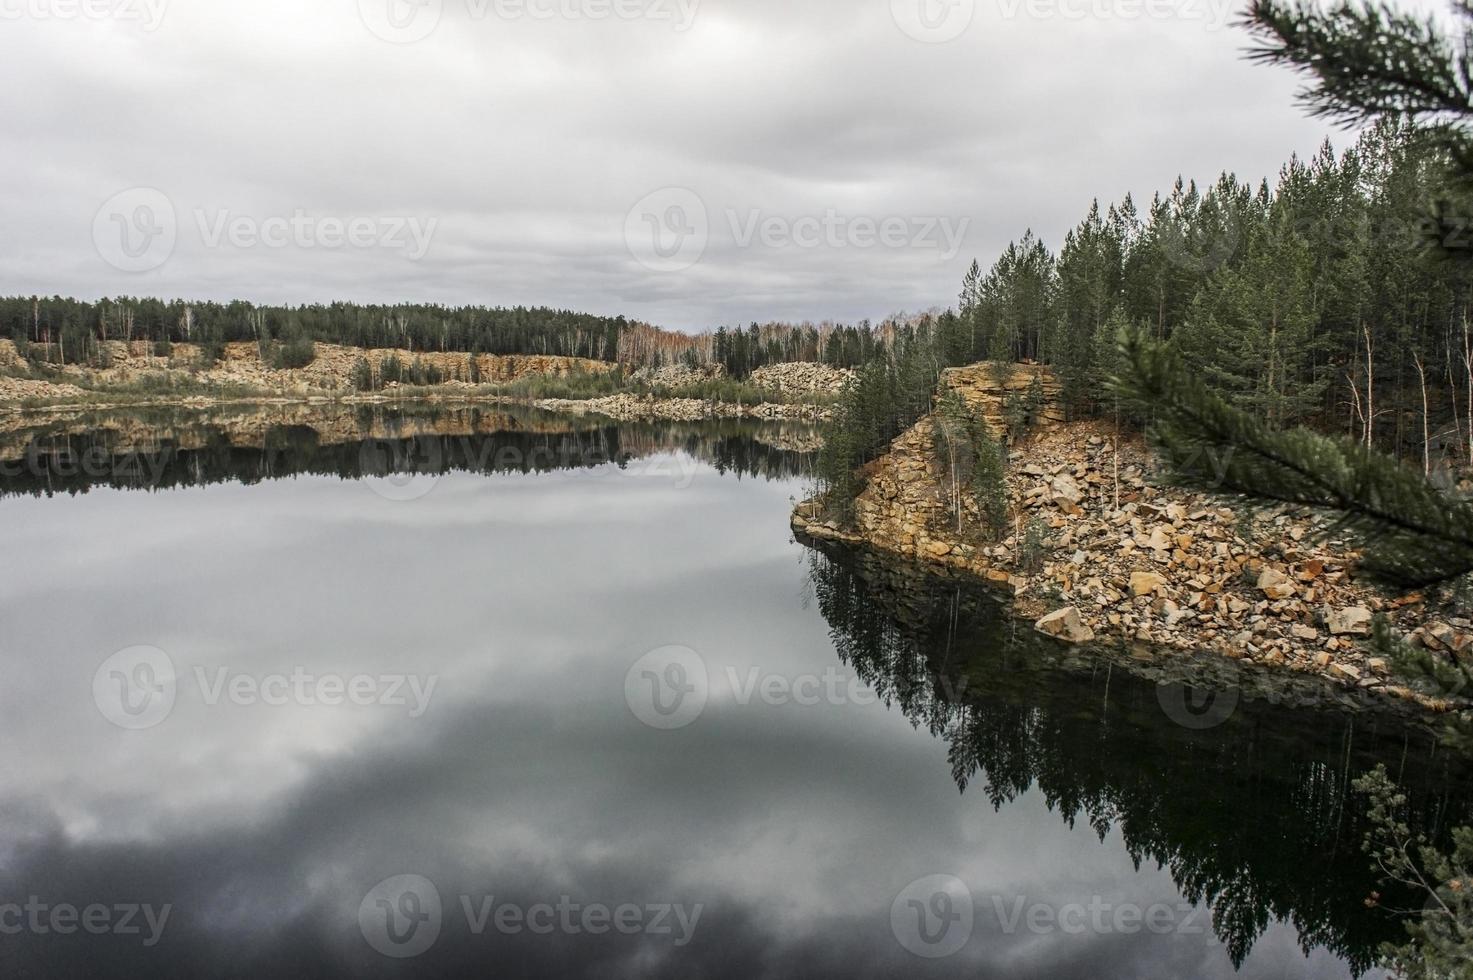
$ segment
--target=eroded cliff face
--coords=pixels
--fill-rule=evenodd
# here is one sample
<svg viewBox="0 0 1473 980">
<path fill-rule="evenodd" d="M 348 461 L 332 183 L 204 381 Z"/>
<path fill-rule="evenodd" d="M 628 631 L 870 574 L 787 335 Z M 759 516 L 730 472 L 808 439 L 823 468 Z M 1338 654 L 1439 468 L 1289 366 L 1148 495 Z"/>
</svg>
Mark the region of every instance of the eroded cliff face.
<svg viewBox="0 0 1473 980">
<path fill-rule="evenodd" d="M 865 467 L 866 486 L 855 502 L 852 528 L 829 519 L 820 500 L 800 504 L 794 514 L 794 529 L 815 538 L 860 544 L 981 578 L 1015 598 L 1015 608 L 1045 632 L 1072 643 L 1111 639 L 1182 650 L 1207 649 L 1231 658 L 1327 675 L 1346 685 L 1412 695 L 1389 680 L 1386 664 L 1363 649 L 1374 612 L 1386 612 L 1414 643 L 1448 656 L 1473 657 L 1473 623 L 1430 616 L 1421 595 L 1388 596 L 1354 577 L 1356 554 L 1347 542 L 1317 533 L 1329 525 L 1328 516 L 1289 506 L 1248 508 L 1240 496 L 1203 494 L 1165 485 L 1155 478 L 1151 455 L 1137 439 L 1116 445 L 1111 429 L 1100 423 L 1065 423 L 1053 402 L 1040 429 L 1012 448 L 1008 465 L 1009 527 L 988 530 L 970 493 L 963 491 L 959 520 L 935 450 L 935 417 L 928 415 L 894 441 L 888 453 Z M 997 411 L 1004 396 L 993 371 L 982 365 L 946 373 L 944 381 L 984 410 Z M 1025 366 L 1006 385 L 1030 385 L 1040 369 Z M 1030 524 L 1043 545 L 1032 555 L 1026 543 Z"/>
<path fill-rule="evenodd" d="M 110 341 L 103 343 L 111 366 L 104 368 L 69 365 L 62 367 L 60 382 L 0 377 L 0 401 L 17 401 L 27 398 L 61 398 L 81 396 L 83 392 L 66 381 L 84 379 L 101 386 L 124 385 L 144 376 L 166 376 L 230 388 L 244 387 L 296 394 L 348 394 L 353 392 L 352 370 L 361 357 L 377 369 L 392 355 L 407 369 L 416 358 L 439 371 L 449 387 L 466 386 L 471 376 L 471 354 L 463 353 L 412 352 L 395 349 L 363 349 L 330 344 L 314 344 L 316 356 L 311 364 L 296 369 L 275 369 L 262 362 L 255 343 L 230 343 L 217 363 L 205 367 L 198 344 L 174 343 L 166 357 L 155 354 L 152 343 Z M 574 374 L 605 374 L 615 369 L 613 363 L 549 355 L 480 355 L 475 355 L 482 382 L 490 384 L 511 383 L 530 376 L 565 377 Z M 9 340 L 0 340 L 0 367 L 25 369 L 29 366 Z"/>
<path fill-rule="evenodd" d="M 1010 394 L 1026 400 L 1036 386 L 1042 396 L 1036 428 L 1045 431 L 1064 424 L 1065 417 L 1060 400 L 1062 385 L 1055 372 L 1047 366 L 1032 364 L 1009 364 L 997 362 L 982 362 L 962 367 L 945 369 L 941 373 L 941 385 L 958 393 L 973 411 L 986 419 L 993 433 L 1000 435 L 1006 432 L 1007 425 L 1005 405 Z"/>
</svg>

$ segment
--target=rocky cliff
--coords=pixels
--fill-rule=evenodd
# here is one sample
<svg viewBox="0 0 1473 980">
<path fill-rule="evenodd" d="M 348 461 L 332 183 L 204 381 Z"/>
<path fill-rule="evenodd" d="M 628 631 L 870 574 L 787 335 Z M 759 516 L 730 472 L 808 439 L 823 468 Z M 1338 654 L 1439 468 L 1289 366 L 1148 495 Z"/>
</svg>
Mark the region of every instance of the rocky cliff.
<svg viewBox="0 0 1473 980">
<path fill-rule="evenodd" d="M 1064 423 L 1065 417 L 1059 400 L 1062 386 L 1056 374 L 1047 366 L 1032 364 L 1010 364 L 998 362 L 983 362 L 963 367 L 944 369 L 941 374 L 941 385 L 959 394 L 972 410 L 985 418 L 995 435 L 1007 432 L 1006 406 L 1009 395 L 1025 403 L 1036 390 L 1043 399 L 1038 407 L 1037 427 L 1048 430 Z"/>
<path fill-rule="evenodd" d="M 467 353 L 412 352 L 395 349 L 363 349 L 330 344 L 314 344 L 315 360 L 302 368 L 276 369 L 262 362 L 255 343 L 228 343 L 219 361 L 206 366 L 197 344 L 174 343 L 164 355 L 157 353 L 151 343 L 112 341 L 103 343 L 105 368 L 63 365 L 59 382 L 0 378 L 0 398 L 64 397 L 81 393 L 74 387 L 65 391 L 66 381 L 84 379 L 96 386 L 124 385 L 146 376 L 228 387 L 247 387 L 294 393 L 350 393 L 353 389 L 352 372 L 359 359 L 366 359 L 376 368 L 393 355 L 407 368 L 417 357 L 448 380 L 467 381 L 471 375 L 471 356 Z M 611 363 L 578 358 L 543 355 L 480 355 L 475 356 L 483 383 L 507 383 L 535 375 L 603 374 L 615 369 Z M 29 367 L 9 340 L 0 341 L 0 366 L 23 370 Z M 46 384 L 63 390 L 50 392 Z"/>
<path fill-rule="evenodd" d="M 1116 443 L 1109 428 L 1099 423 L 1066 424 L 1052 411 L 1044 428 L 1014 448 L 1008 465 L 1009 527 L 990 534 L 974 501 L 964 493 L 959 522 L 935 460 L 933 418 L 928 416 L 895 440 L 888 453 L 868 466 L 851 528 L 829 518 L 820 500 L 800 504 L 792 517 L 795 529 L 814 538 L 862 544 L 973 575 L 1014 596 L 1018 613 L 1039 618 L 1038 629 L 1072 643 L 1107 638 L 1168 648 L 1213 650 L 1227 657 L 1327 675 L 1352 686 L 1410 692 L 1391 683 L 1385 662 L 1365 653 L 1373 613 L 1386 612 L 1416 644 L 1457 657 L 1473 657 L 1473 625 L 1464 619 L 1430 617 L 1422 595 L 1387 596 L 1355 577 L 1355 553 L 1346 542 L 1322 535 L 1328 517 L 1286 505 L 1251 510 L 1240 496 L 1195 493 L 1162 484 L 1152 473 L 1152 459 L 1139 440 Z M 984 366 L 949 372 L 945 380 L 976 405 L 997 409 L 998 386 Z"/>
</svg>

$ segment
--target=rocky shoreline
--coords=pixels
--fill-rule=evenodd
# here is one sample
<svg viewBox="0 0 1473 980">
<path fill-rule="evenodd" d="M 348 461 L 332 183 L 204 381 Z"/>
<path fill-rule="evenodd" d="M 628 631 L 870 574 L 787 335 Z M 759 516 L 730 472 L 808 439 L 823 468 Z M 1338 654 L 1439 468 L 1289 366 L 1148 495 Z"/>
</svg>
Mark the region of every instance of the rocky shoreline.
<svg viewBox="0 0 1473 980">
<path fill-rule="evenodd" d="M 787 420 L 818 421 L 831 417 L 832 409 L 820 405 L 790 402 L 760 402 L 743 404 L 701 399 L 619 394 L 592 399 L 536 399 L 529 403 L 534 407 L 550 411 L 577 414 L 597 414 L 621 421 L 671 420 L 676 421 L 696 421 L 713 418 L 743 418 L 765 420 Z"/>
<path fill-rule="evenodd" d="M 579 415 L 595 414 L 622 421 L 696 421 L 715 418 L 812 421 L 828 418 L 833 410 L 821 403 L 842 389 L 852 372 L 815 363 L 774 364 L 753 372 L 752 386 L 772 398 L 748 403 L 626 392 L 591 398 L 538 398 L 506 393 L 496 387 L 532 378 L 565 379 L 608 375 L 618 367 L 610 362 L 546 355 L 479 355 L 354 348 L 316 343 L 314 360 L 303 368 L 279 369 L 263 364 L 255 344 L 229 343 L 219 361 L 206 367 L 198 345 L 174 343 L 167 354 L 156 353 L 150 344 L 106 342 L 108 368 L 63 365 L 51 378 L 26 377 L 31 368 L 9 340 L 0 340 L 0 414 L 18 415 L 37 411 L 147 407 L 205 408 L 235 404 L 383 404 L 406 399 L 472 404 L 514 404 Z M 413 386 L 390 382 L 380 391 L 360 392 L 353 386 L 353 369 L 361 360 L 379 366 L 392 357 L 406 365 L 418 361 L 440 373 L 445 380 L 433 385 Z M 634 380 L 673 388 L 723 378 L 725 373 L 714 367 L 698 371 L 678 365 L 635 373 Z"/>
<path fill-rule="evenodd" d="M 963 502 L 960 531 L 935 460 L 932 416 L 896 438 L 888 453 L 865 468 L 866 486 L 856 501 L 852 527 L 832 520 L 819 500 L 800 503 L 791 515 L 794 531 L 813 539 L 859 545 L 968 575 L 1011 597 L 1016 615 L 1034 620 L 1036 629 L 1069 644 L 1132 644 L 1158 649 L 1213 652 L 1231 660 L 1326 677 L 1346 688 L 1411 700 L 1438 711 L 1452 706 L 1448 698 L 1432 697 L 1396 683 L 1385 660 L 1366 651 L 1374 615 L 1383 614 L 1414 644 L 1454 658 L 1473 657 L 1473 622 L 1439 615 L 1420 594 L 1390 596 L 1355 577 L 1356 553 L 1345 541 L 1323 537 L 1327 516 L 1288 506 L 1252 507 L 1240 496 L 1200 494 L 1164 484 L 1153 476 L 1151 456 L 1138 440 L 1116 446 L 1111 429 L 1098 423 L 1047 422 L 1041 431 L 1013 448 L 1006 476 L 1013 532 L 991 542 L 970 494 Z M 942 379 L 990 418 L 998 403 L 996 387 L 975 370 Z M 1032 383 L 1022 372 L 1007 387 Z"/>
</svg>

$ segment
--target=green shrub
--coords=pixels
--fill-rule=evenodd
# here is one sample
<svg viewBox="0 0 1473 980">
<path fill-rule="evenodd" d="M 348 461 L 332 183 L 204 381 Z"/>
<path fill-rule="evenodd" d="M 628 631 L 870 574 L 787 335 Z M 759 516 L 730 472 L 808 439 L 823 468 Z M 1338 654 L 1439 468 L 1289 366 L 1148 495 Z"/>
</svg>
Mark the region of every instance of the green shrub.
<svg viewBox="0 0 1473 980">
<path fill-rule="evenodd" d="M 354 364 L 351 374 L 351 382 L 354 389 L 361 392 L 371 391 L 375 389 L 375 381 L 372 368 L 367 359 L 360 356 Z"/>
<path fill-rule="evenodd" d="M 379 376 L 380 386 L 386 386 L 392 383 L 403 383 L 406 376 L 405 368 L 396 354 L 391 353 L 380 362 Z"/>
<path fill-rule="evenodd" d="M 297 337 L 276 345 L 272 352 L 271 365 L 277 369 L 296 369 L 308 366 L 316 359 L 315 345 L 306 338 Z"/>
<path fill-rule="evenodd" d="M 1004 535 L 1008 521 L 1009 497 L 1005 479 L 1006 471 L 1005 449 L 1000 442 L 984 430 L 977 446 L 972 481 L 972 491 L 983 521 L 994 540 Z"/>
<path fill-rule="evenodd" d="M 1038 574 L 1053 547 L 1047 536 L 1047 526 L 1038 517 L 1031 517 L 1025 527 L 1022 540 L 1019 547 L 1019 565 L 1024 572 L 1030 575 Z"/>
</svg>

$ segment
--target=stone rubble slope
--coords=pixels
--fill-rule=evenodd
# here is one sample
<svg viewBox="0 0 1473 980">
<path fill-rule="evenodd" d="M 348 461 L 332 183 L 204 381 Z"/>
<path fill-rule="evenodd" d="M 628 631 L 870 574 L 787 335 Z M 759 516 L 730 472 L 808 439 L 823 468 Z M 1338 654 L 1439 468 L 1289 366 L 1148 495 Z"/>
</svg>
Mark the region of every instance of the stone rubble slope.
<svg viewBox="0 0 1473 980">
<path fill-rule="evenodd" d="M 1394 694 L 1412 696 L 1389 679 L 1387 664 L 1364 650 L 1374 613 L 1385 612 L 1414 645 L 1473 661 L 1473 622 L 1430 617 L 1421 594 L 1391 596 L 1355 576 L 1356 553 L 1346 541 L 1323 536 L 1331 518 L 1304 508 L 1250 502 L 1241 496 L 1205 494 L 1163 484 L 1151 473 L 1152 458 L 1139 440 L 1122 444 L 1117 455 L 1110 427 L 1101 423 L 1049 423 L 1041 433 L 1012 449 L 1007 475 L 1012 525 L 998 542 L 988 541 L 976 503 L 967 494 L 959 532 L 934 455 L 933 417 L 928 416 L 895 440 L 887 454 L 867 466 L 852 531 L 826 519 L 818 501 L 798 505 L 793 526 L 809 536 L 861 543 L 977 576 L 1015 596 L 1020 613 L 1038 617 L 1039 630 L 1073 643 L 1109 638 L 1167 648 L 1212 650 L 1231 658 L 1326 675 L 1352 686 L 1395 687 Z M 1037 519 L 1047 538 L 1040 568 L 1024 570 L 1025 528 Z"/>
<path fill-rule="evenodd" d="M 621 421 L 659 420 L 696 421 L 712 418 L 790 419 L 817 420 L 829 417 L 832 409 L 812 404 L 763 402 L 745 404 L 711 401 L 700 399 L 644 396 L 623 393 L 614 395 L 588 399 L 540 399 L 533 402 L 534 407 L 550 411 L 584 414 L 593 413 Z"/>
<path fill-rule="evenodd" d="M 855 375 L 851 370 L 814 362 L 787 362 L 763 366 L 752 371 L 748 379 L 755 386 L 777 392 L 782 395 L 798 395 L 815 393 L 838 394 Z"/>
</svg>

